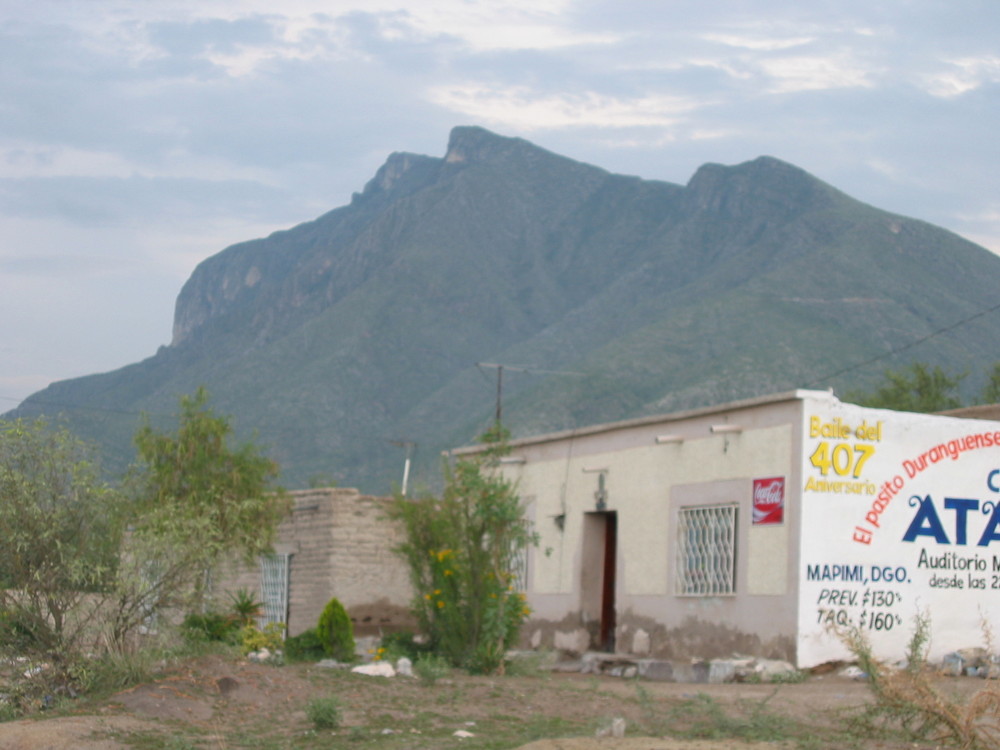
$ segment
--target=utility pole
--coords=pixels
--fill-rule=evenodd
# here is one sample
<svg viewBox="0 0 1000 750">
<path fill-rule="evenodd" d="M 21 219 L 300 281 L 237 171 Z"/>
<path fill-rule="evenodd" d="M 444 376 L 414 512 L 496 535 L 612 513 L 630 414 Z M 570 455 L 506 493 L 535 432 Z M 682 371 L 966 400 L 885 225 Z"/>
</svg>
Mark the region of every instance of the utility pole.
<svg viewBox="0 0 1000 750">
<path fill-rule="evenodd" d="M 476 365 L 479 369 L 486 368 L 492 368 L 497 370 L 495 418 L 495 423 L 498 428 L 502 425 L 502 395 L 503 373 L 505 369 L 511 371 L 528 373 L 565 375 L 582 376 L 583 373 L 575 372 L 546 370 L 530 366 L 518 366 L 493 363 L 477 362 Z"/>
<path fill-rule="evenodd" d="M 391 444 L 405 448 L 405 455 L 404 468 L 401 489 L 401 495 L 405 498 L 407 494 L 408 481 L 411 465 L 412 454 L 416 444 L 414 441 L 404 440 L 389 440 Z"/>
</svg>

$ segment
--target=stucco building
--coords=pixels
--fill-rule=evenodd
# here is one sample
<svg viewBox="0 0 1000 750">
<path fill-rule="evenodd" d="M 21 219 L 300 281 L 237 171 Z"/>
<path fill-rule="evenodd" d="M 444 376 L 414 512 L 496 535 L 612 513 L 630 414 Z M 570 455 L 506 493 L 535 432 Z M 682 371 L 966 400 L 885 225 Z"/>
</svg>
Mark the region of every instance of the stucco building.
<svg viewBox="0 0 1000 750">
<path fill-rule="evenodd" d="M 914 615 L 929 615 L 933 634 L 932 654 L 982 643 L 982 621 L 1000 615 L 1000 537 L 1000 422 L 867 409 L 839 401 L 832 393 L 802 390 L 718 406 L 516 440 L 499 470 L 515 481 L 541 542 L 528 559 L 527 592 L 533 614 L 523 633 L 530 644 L 580 652 L 595 649 L 676 659 L 729 657 L 735 653 L 785 659 L 804 667 L 849 656 L 836 634 L 837 628 L 860 627 L 868 633 L 879 656 L 901 657 Z"/>
</svg>

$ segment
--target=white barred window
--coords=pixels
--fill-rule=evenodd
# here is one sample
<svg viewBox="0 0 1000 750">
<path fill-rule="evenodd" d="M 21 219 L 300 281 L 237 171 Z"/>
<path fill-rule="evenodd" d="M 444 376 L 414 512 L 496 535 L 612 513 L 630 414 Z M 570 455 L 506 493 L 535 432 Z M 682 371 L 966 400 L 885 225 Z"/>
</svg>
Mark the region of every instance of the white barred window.
<svg viewBox="0 0 1000 750">
<path fill-rule="evenodd" d="M 678 516 L 677 536 L 676 581 L 676 594 L 683 596 L 709 596 L 735 594 L 737 505 L 717 505 L 680 508 Z"/>
</svg>

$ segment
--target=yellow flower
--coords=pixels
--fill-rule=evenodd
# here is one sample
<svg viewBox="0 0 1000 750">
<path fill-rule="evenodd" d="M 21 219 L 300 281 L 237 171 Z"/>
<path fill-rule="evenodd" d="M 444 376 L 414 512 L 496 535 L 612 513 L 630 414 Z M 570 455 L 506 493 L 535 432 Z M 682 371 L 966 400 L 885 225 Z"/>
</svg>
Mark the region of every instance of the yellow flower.
<svg viewBox="0 0 1000 750">
<path fill-rule="evenodd" d="M 453 571 L 449 569 L 448 569 L 444 571 L 444 575 L 447 576 L 449 576 L 453 574 Z"/>
<path fill-rule="evenodd" d="M 429 601 L 431 598 L 431 594 L 426 594 L 425 593 L 424 598 Z"/>
<path fill-rule="evenodd" d="M 444 603 L 442 600 L 438 600 L 437 604 L 438 608 L 442 608 L 444 607 Z"/>
<path fill-rule="evenodd" d="M 441 594 L 441 590 L 439 589 L 435 589 L 433 593 L 435 595 L 439 595 Z"/>
</svg>

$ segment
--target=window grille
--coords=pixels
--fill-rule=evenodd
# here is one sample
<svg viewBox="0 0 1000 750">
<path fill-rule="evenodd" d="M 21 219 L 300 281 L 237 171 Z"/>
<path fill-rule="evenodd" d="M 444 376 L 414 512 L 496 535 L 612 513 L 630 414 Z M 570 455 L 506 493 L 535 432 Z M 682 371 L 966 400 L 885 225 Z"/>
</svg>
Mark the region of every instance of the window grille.
<svg viewBox="0 0 1000 750">
<path fill-rule="evenodd" d="M 527 592 L 528 554 L 527 547 L 523 547 L 512 551 L 510 563 L 510 568 L 512 575 L 511 585 L 515 591 L 522 593 Z"/>
<path fill-rule="evenodd" d="M 676 590 L 678 595 L 689 596 L 708 596 L 735 594 L 737 505 L 721 505 L 680 508 L 678 520 Z"/>
<path fill-rule="evenodd" d="M 260 556 L 262 615 L 258 618 L 261 628 L 271 623 L 287 624 L 289 577 L 289 554 L 271 554 Z"/>
</svg>

